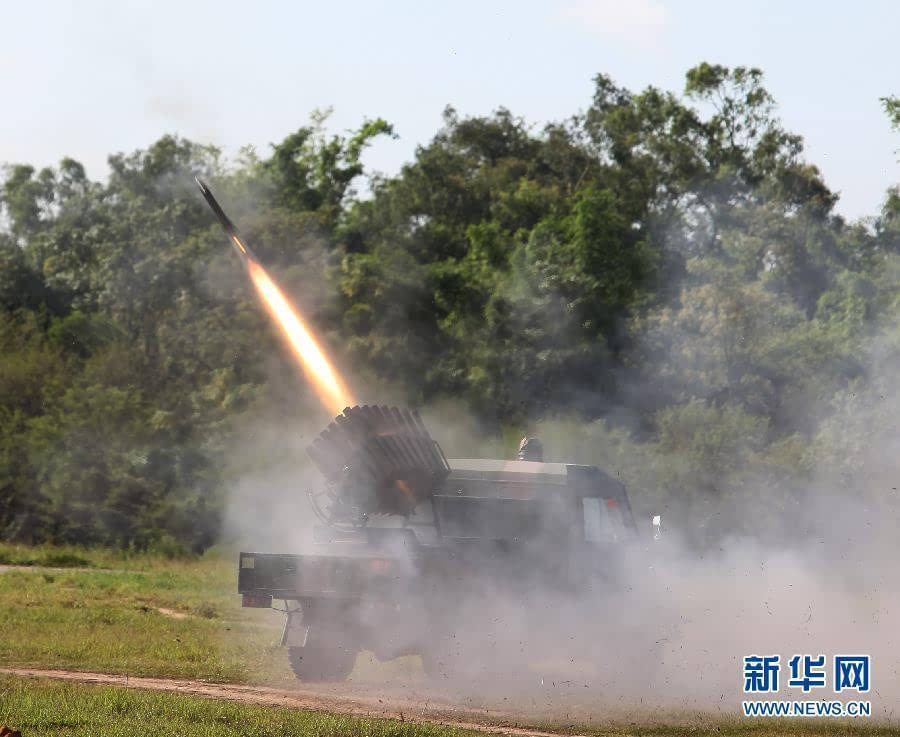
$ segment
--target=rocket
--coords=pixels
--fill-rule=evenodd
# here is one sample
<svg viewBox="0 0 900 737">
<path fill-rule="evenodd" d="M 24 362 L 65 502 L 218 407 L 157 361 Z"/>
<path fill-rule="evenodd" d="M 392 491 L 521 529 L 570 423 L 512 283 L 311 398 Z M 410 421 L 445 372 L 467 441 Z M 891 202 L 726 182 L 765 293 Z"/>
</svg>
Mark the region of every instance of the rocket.
<svg viewBox="0 0 900 737">
<path fill-rule="evenodd" d="M 194 178 L 199 187 L 203 196 L 218 219 L 222 227 L 238 254 L 244 261 L 251 260 L 258 263 L 258 260 L 253 252 L 243 242 L 239 235 L 236 227 L 224 212 L 213 195 L 209 188 L 198 176 Z"/>
<path fill-rule="evenodd" d="M 263 267 L 250 249 L 243 242 L 234 225 L 224 212 L 206 184 L 196 176 L 195 178 L 200 190 L 241 259 L 247 271 L 248 276 L 267 312 L 282 333 L 298 362 L 311 381 L 313 387 L 319 398 L 329 410 L 338 412 L 354 403 L 341 378 L 336 372 L 314 334 L 306 325 L 301 315 Z"/>
</svg>

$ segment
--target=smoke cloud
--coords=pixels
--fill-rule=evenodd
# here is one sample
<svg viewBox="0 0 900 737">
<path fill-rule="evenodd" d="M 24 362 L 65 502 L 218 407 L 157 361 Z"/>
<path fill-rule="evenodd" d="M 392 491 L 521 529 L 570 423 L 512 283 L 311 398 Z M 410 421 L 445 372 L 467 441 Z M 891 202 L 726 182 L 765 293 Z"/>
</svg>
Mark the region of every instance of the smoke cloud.
<svg viewBox="0 0 900 737">
<path fill-rule="evenodd" d="M 490 578 L 477 575 L 477 566 L 447 566 L 427 585 L 426 602 L 399 601 L 380 658 L 413 653 L 427 640 L 434 648 L 437 675 L 430 683 L 381 680 L 378 669 L 367 672 L 379 685 L 462 702 L 470 706 L 512 712 L 536 718 L 600 720 L 638 715 L 721 714 L 738 717 L 744 679 L 742 658 L 748 655 L 780 655 L 782 664 L 780 699 L 833 699 L 831 660 L 836 653 L 872 655 L 872 691 L 873 715 L 890 720 L 900 689 L 900 645 L 894 624 L 900 607 L 897 469 L 898 456 L 896 352 L 879 341 L 866 357 L 867 389 L 809 401 L 802 410 L 816 417 L 828 416 L 808 444 L 811 454 L 822 439 L 870 437 L 867 448 L 833 446 L 845 455 L 811 471 L 806 484 L 785 489 L 783 478 L 757 466 L 742 480 L 741 493 L 718 499 L 659 483 L 680 452 L 635 439 L 632 426 L 567 418 L 546 420 L 499 435 L 488 433 L 461 404 L 447 400 L 421 409 L 424 421 L 449 457 L 512 457 L 517 439 L 526 431 L 543 438 L 546 461 L 594 464 L 628 484 L 639 536 L 610 552 L 595 579 L 583 587 L 568 591 L 551 572 L 573 554 L 566 542 L 546 534 L 515 549 L 507 573 Z M 304 449 L 328 421 L 308 408 L 289 422 L 260 415 L 247 428 L 240 452 L 258 459 L 276 457 L 275 463 L 261 462 L 234 483 L 230 513 L 232 529 L 252 549 L 279 552 L 311 552 L 313 518 L 304 490 L 320 488 L 321 479 L 306 459 Z M 789 658 L 796 654 L 827 655 L 828 686 L 806 694 L 787 688 Z M 717 469 L 745 462 L 754 438 L 736 437 L 705 480 L 715 487 Z M 379 386 L 367 394 L 357 388 L 375 385 L 351 377 L 347 383 L 369 404 L 404 395 L 401 387 Z M 413 568 L 417 553 L 403 547 L 391 551 L 404 572 Z M 360 625 L 373 629 L 386 626 L 380 615 L 360 613 Z M 663 539 L 652 540 L 650 516 L 663 513 Z M 449 606 L 440 620 L 428 605 L 429 596 Z M 623 390 L 633 394 L 652 390 L 634 381 Z M 836 474 L 835 468 L 857 469 L 850 477 Z M 508 551 L 497 547 L 486 554 L 492 559 Z M 532 565 L 531 574 L 521 577 L 524 561 Z M 399 521 L 384 519 L 372 524 L 396 525 Z"/>
</svg>

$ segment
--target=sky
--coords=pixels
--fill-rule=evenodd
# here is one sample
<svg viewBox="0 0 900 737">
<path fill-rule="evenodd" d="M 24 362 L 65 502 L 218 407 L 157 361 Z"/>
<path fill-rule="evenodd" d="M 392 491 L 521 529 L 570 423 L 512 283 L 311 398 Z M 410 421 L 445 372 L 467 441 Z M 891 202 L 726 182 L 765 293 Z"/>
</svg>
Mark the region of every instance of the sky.
<svg viewBox="0 0 900 737">
<path fill-rule="evenodd" d="M 107 176 L 106 156 L 144 148 L 168 132 L 221 147 L 230 156 L 247 143 L 266 156 L 269 146 L 308 122 L 312 110 L 333 107 L 329 128 L 336 133 L 357 127 L 366 118 L 383 117 L 393 124 L 400 138 L 378 142 L 364 157 L 369 169 L 392 175 L 440 128 L 442 111 L 449 103 L 462 115 L 488 114 L 501 105 L 537 125 L 571 116 L 590 105 L 594 75 L 602 72 L 636 92 L 650 85 L 681 93 L 686 70 L 700 62 L 761 67 L 787 128 L 805 137 L 807 159 L 819 167 L 830 187 L 841 193 L 837 211 L 849 219 L 877 214 L 888 186 L 900 183 L 900 134 L 892 132 L 878 98 L 898 93 L 900 3 L 886 0 L 747 2 L 696 0 L 613 0 L 401 2 L 303 2 L 233 1 L 67 2 L 49 0 L 41 3 L 7 2 L 0 5 L 0 162 L 52 165 L 67 155 L 84 163 L 93 179 Z"/>
</svg>

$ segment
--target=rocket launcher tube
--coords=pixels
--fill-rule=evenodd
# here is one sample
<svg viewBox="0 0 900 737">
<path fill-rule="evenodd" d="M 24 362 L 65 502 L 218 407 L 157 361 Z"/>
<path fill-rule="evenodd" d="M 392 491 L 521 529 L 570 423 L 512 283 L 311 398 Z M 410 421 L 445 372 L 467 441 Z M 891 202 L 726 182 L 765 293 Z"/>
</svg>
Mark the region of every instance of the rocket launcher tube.
<svg viewBox="0 0 900 737">
<path fill-rule="evenodd" d="M 346 408 L 311 445 L 308 452 L 327 479 L 354 495 L 361 492 L 362 511 L 368 514 L 410 514 L 418 504 L 431 495 L 450 470 L 423 423 L 408 410 L 375 406 Z"/>
</svg>

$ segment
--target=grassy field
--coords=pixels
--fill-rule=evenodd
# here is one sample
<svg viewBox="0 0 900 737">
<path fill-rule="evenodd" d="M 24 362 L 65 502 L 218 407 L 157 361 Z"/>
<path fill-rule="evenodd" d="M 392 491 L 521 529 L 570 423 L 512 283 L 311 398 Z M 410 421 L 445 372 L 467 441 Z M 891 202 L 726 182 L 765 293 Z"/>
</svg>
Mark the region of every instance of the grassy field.
<svg viewBox="0 0 900 737">
<path fill-rule="evenodd" d="M 222 681 L 277 680 L 289 678 L 282 651 L 275 647 L 280 634 L 281 616 L 274 612 L 241 610 L 235 590 L 235 565 L 231 557 L 212 555 L 194 560 L 170 560 L 166 557 L 73 549 L 29 548 L 0 545 L 0 564 L 70 566 L 56 569 L 9 569 L 0 574 L 0 664 L 177 677 Z"/>
<path fill-rule="evenodd" d="M 0 565 L 18 566 L 0 571 L 0 666 L 45 668 L 286 686 L 295 683 L 279 641 L 283 616 L 273 611 L 241 609 L 236 589 L 235 555 L 221 551 L 192 560 L 70 548 L 29 548 L 0 544 Z M 183 695 L 0 676 L 0 724 L 7 722 L 29 735 L 56 734 L 143 734 L 154 726 L 173 734 L 309 735 L 447 735 L 454 730 L 381 720 L 371 720 L 230 703 Z M 583 726 L 536 725 L 547 730 L 596 735 L 878 735 L 899 734 L 896 727 L 860 720 L 854 722 L 721 719 L 694 720 L 689 717 L 633 725 Z M 422 678 L 417 659 L 405 658 L 390 664 L 378 664 L 361 656 L 355 674 L 363 676 L 398 675 L 397 669 L 414 678 Z"/>
<path fill-rule="evenodd" d="M 187 737 L 216 735 L 250 737 L 339 737 L 473 737 L 484 733 L 438 725 L 353 717 L 317 712 L 236 703 L 174 693 L 142 691 L 120 687 L 74 684 L 43 679 L 21 678 L 0 674 L 0 723 L 18 729 L 27 737 L 96 735 L 129 737 L 160 733 Z M 702 723 L 627 725 L 579 728 L 577 733 L 597 737 L 665 737 L 690 734 L 694 737 L 780 737 L 784 735 L 817 736 L 821 735 L 878 737 L 897 734 L 896 728 L 858 723 L 798 722 L 722 720 Z"/>
<path fill-rule="evenodd" d="M 118 570 L 141 571 L 164 570 L 173 565 L 188 563 L 192 566 L 203 565 L 212 561 L 236 561 L 238 552 L 217 548 L 211 549 L 206 556 L 186 558 L 158 553 L 136 552 L 125 549 L 105 548 L 87 548 L 76 546 L 63 546 L 45 545 L 31 546 L 4 542 L 0 541 L 0 565 L 45 567 L 83 568 L 103 570 Z"/>
<path fill-rule="evenodd" d="M 234 703 L 178 694 L 142 691 L 119 687 L 91 686 L 38 679 L 27 679 L 0 675 L 0 722 L 20 730 L 25 737 L 99 735 L 107 737 L 160 734 L 194 737 L 217 735 L 248 737 L 304 736 L 379 737 L 472 737 L 480 733 L 433 725 L 377 719 L 364 719 L 324 713 Z"/>
</svg>

